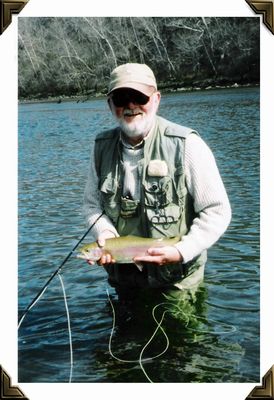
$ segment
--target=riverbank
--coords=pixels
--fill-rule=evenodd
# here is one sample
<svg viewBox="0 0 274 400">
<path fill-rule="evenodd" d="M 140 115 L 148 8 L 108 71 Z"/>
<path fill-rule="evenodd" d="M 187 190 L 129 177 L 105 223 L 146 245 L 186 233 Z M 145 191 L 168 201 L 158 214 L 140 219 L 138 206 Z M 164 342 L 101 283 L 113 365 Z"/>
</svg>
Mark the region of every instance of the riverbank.
<svg viewBox="0 0 274 400">
<path fill-rule="evenodd" d="M 88 93 L 84 94 L 74 95 L 68 96 L 62 95 L 58 96 L 38 97 L 19 98 L 19 104 L 45 103 L 53 103 L 72 102 L 81 103 L 92 100 L 105 98 L 106 94 L 104 93 Z M 159 86 L 159 89 L 162 94 L 197 91 L 208 90 L 228 89 L 248 87 L 258 87 L 259 83 L 254 82 L 250 83 L 240 84 L 236 82 L 232 84 L 219 84 L 215 85 L 211 82 L 207 82 L 208 86 L 205 81 L 205 83 L 199 86 L 175 87 Z"/>
</svg>

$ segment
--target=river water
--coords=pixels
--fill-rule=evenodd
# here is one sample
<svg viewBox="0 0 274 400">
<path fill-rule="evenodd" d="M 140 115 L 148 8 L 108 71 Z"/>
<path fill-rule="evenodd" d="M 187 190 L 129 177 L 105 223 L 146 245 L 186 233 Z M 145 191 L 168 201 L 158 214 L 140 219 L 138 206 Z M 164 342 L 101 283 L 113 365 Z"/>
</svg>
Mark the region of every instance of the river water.
<svg viewBox="0 0 274 400">
<path fill-rule="evenodd" d="M 118 304 L 115 292 L 108 284 L 104 270 L 97 266 L 91 267 L 81 260 L 71 257 L 62 270 L 62 276 L 70 318 L 71 335 L 73 352 L 71 354 L 66 307 L 60 280 L 55 277 L 42 297 L 24 319 L 18 333 L 18 382 L 90 382 L 258 382 L 260 374 L 259 331 L 259 107 L 259 88 L 233 88 L 163 95 L 159 115 L 197 130 L 213 151 L 230 199 L 233 213 L 232 221 L 225 235 L 209 250 L 204 283 L 196 295 L 195 301 L 182 302 L 181 310 L 175 305 L 175 314 L 165 313 L 165 305 L 156 306 L 154 312 L 157 322 L 163 318 L 160 328 L 152 317 L 153 306 L 158 301 L 137 304 L 130 310 Z M 19 265 L 18 270 L 19 316 L 86 231 L 81 210 L 83 193 L 89 162 L 91 137 L 104 129 L 112 126 L 113 121 L 105 101 L 100 99 L 83 102 L 19 104 Z"/>
</svg>

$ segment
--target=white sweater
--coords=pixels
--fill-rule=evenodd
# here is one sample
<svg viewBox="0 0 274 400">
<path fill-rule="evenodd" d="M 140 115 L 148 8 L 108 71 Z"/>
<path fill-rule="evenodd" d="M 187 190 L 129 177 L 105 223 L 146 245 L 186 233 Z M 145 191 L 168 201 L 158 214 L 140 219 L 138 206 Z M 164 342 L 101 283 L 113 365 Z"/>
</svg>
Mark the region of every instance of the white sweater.
<svg viewBox="0 0 274 400">
<path fill-rule="evenodd" d="M 184 263 L 188 262 L 205 250 L 212 246 L 226 230 L 231 220 L 231 210 L 228 198 L 213 155 L 210 149 L 200 137 L 195 134 L 192 134 L 187 137 L 185 144 L 185 170 L 187 187 L 194 201 L 194 206 L 195 212 L 199 215 L 194 220 L 192 225 L 189 231 L 176 246 L 179 251 L 182 255 Z M 91 225 L 102 212 L 100 206 L 98 189 L 98 178 L 96 174 L 93 158 L 92 156 L 91 166 L 89 173 L 84 195 L 84 212 L 88 225 Z M 124 192 L 130 191 L 134 199 L 138 198 L 140 194 L 138 174 L 136 166 L 136 161 L 142 157 L 142 148 L 128 148 L 124 147 L 123 158 L 125 171 L 124 188 Z M 108 230 L 119 236 L 115 228 L 107 216 L 103 215 L 92 229 L 92 233 L 96 239 L 102 231 Z"/>
</svg>

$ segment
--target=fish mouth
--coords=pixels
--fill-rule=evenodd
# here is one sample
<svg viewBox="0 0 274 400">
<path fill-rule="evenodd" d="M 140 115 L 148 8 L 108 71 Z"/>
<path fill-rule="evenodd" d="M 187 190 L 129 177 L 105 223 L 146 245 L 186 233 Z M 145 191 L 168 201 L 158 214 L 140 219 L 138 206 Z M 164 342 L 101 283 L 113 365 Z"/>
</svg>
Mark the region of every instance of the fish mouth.
<svg viewBox="0 0 274 400">
<path fill-rule="evenodd" d="M 79 259 L 82 259 L 87 260 L 88 258 L 88 257 L 80 253 L 76 253 L 78 254 L 75 254 L 75 257 Z"/>
</svg>

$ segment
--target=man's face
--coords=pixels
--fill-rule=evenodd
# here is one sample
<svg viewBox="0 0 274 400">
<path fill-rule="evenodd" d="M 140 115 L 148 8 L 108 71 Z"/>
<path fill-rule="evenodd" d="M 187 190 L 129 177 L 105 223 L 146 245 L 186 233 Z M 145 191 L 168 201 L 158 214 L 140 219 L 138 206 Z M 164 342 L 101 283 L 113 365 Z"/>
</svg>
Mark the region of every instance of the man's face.
<svg viewBox="0 0 274 400">
<path fill-rule="evenodd" d="M 136 139 L 142 138 L 148 134 L 153 125 L 160 101 L 160 92 L 155 92 L 149 97 L 135 90 L 124 88 L 115 90 L 111 95 L 109 99 L 109 103 L 112 113 L 116 118 L 122 130 L 129 138 Z"/>
</svg>

